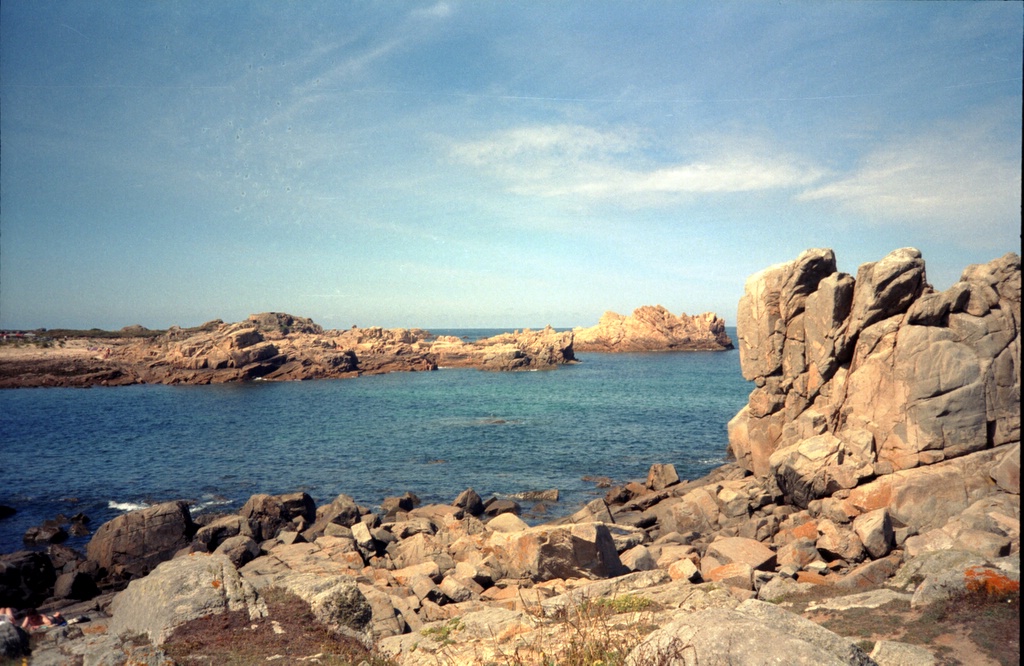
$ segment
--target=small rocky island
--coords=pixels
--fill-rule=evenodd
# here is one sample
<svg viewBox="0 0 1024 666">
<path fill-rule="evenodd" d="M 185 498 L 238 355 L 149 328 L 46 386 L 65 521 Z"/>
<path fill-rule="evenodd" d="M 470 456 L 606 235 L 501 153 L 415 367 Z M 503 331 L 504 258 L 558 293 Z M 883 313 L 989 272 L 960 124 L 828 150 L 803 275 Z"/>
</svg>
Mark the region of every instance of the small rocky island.
<svg viewBox="0 0 1024 666">
<path fill-rule="evenodd" d="M 330 378 L 459 367 L 499 371 L 549 369 L 576 362 L 574 350 L 607 351 L 718 350 L 732 348 L 722 320 L 711 312 L 691 318 L 684 314 L 677 318 L 659 306 L 644 306 L 627 318 L 608 312 L 594 328 L 567 331 L 522 329 L 479 340 L 466 340 L 452 336 L 435 336 L 422 329 L 388 329 L 377 327 L 326 330 L 308 318 L 273 312 L 253 315 L 237 324 L 215 320 L 197 327 L 152 331 L 136 325 L 116 332 L 92 331 L 41 331 L 0 344 L 0 388 L 44 386 L 113 386 L 143 383 L 170 384 L 205 384 L 241 381 L 287 381 Z"/>
<path fill-rule="evenodd" d="M 574 329 L 574 349 L 581 352 L 639 352 L 662 351 L 721 351 L 733 349 L 733 344 L 725 330 L 725 321 L 713 312 L 692 316 L 682 313 L 677 317 L 660 305 L 638 307 L 629 317 L 612 312 L 606 312 L 595 327 Z"/>
<path fill-rule="evenodd" d="M 137 326 L 100 337 L 81 331 L 70 337 L 57 332 L 40 332 L 33 336 L 35 343 L 0 345 L 0 388 L 39 386 L 113 386 L 143 383 L 168 384 L 205 384 L 255 380 L 280 381 L 352 377 L 393 372 L 431 371 L 443 367 L 469 367 L 499 371 L 545 369 L 575 362 L 572 333 L 548 329 L 517 331 L 473 342 L 450 336 L 434 336 L 422 329 L 387 329 L 378 327 L 326 330 L 308 318 L 273 312 L 252 315 L 244 321 L 229 324 L 217 319 L 195 328 L 172 328 L 166 331 L 150 331 Z"/>
<path fill-rule="evenodd" d="M 802 664 L 868 666 L 953 663 L 1019 663 L 1021 264 L 1015 253 L 965 270 L 960 281 L 942 293 L 931 289 L 919 251 L 904 247 L 848 276 L 837 271 L 832 250 L 814 250 L 749 278 L 739 310 L 738 335 L 743 374 L 755 384 L 748 403 L 729 425 L 729 447 L 736 460 L 701 479 L 683 481 L 670 461 L 652 465 L 646 479 L 626 480 L 565 518 L 531 527 L 518 516 L 519 503 L 507 498 L 482 498 L 468 488 L 447 505 L 421 505 L 411 493 L 364 508 L 344 494 L 317 508 L 307 494 L 254 495 L 237 514 L 194 517 L 185 502 L 171 502 L 121 516 L 97 528 L 84 555 L 59 546 L 0 556 L 0 604 L 60 609 L 79 623 L 33 634 L 33 658 L 50 663 L 172 663 L 217 649 L 216 633 L 231 625 L 244 638 L 219 643 L 268 645 L 249 664 L 280 656 L 311 626 L 362 647 L 353 664 L 512 664 L 583 663 L 648 664 Z M 279 342 L 248 323 L 229 335 L 265 337 L 236 347 L 200 346 L 182 358 L 229 359 L 236 351 Z M 0 623 L 6 655 L 16 657 L 28 644 L 12 623 Z M 279 608 L 285 592 L 306 604 L 301 627 Z M 320 658 L 323 641 L 287 656 L 294 664 Z"/>
</svg>

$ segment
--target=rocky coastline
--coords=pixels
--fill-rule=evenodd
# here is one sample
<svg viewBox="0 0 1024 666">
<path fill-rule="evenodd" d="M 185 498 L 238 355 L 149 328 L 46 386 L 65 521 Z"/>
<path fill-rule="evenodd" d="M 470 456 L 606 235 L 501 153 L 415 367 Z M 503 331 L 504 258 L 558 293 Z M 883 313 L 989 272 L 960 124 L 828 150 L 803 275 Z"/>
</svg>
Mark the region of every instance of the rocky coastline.
<svg viewBox="0 0 1024 666">
<path fill-rule="evenodd" d="M 468 367 L 498 371 L 548 369 L 575 362 L 572 332 L 558 332 L 549 327 L 539 330 L 526 329 L 472 342 L 451 336 L 435 336 L 421 329 L 386 329 L 378 327 L 325 330 L 310 319 L 282 313 L 260 313 L 234 324 L 216 320 L 192 329 L 173 328 L 156 334 L 138 327 L 105 337 L 46 338 L 32 343 L 0 345 L 0 388 L 58 386 L 117 386 L 143 383 L 160 384 L 210 384 L 243 381 L 288 381 L 353 377 L 394 372 L 432 371 L 442 367 Z"/>
<path fill-rule="evenodd" d="M 640 352 L 663 351 L 722 351 L 735 348 L 725 329 L 725 321 L 714 313 L 708 312 L 693 316 L 682 313 L 676 316 L 660 305 L 638 307 L 629 317 L 612 312 L 606 312 L 594 327 L 574 329 L 574 349 L 581 352 Z"/>
<path fill-rule="evenodd" d="M 643 306 L 627 318 L 607 312 L 596 327 L 566 331 L 524 329 L 476 340 L 434 335 L 423 329 L 387 329 L 378 327 L 325 330 L 310 319 L 283 313 L 260 313 L 236 324 L 215 320 L 194 328 L 152 331 L 136 326 L 94 337 L 83 331 L 72 335 L 42 332 L 0 344 L 0 388 L 117 386 L 144 383 L 167 384 L 206 384 L 242 381 L 286 381 L 353 377 L 394 372 L 432 371 L 440 368 L 465 367 L 497 371 L 551 369 L 576 362 L 575 350 L 612 352 L 732 349 L 732 343 L 724 331 L 724 320 L 709 312 L 692 318 L 684 314 L 676 317 L 659 306 Z"/>
<path fill-rule="evenodd" d="M 701 479 L 682 481 L 671 463 L 653 464 L 646 479 L 622 483 L 566 518 L 530 527 L 519 516 L 521 505 L 510 499 L 484 499 L 468 488 L 446 505 L 421 505 L 413 494 L 388 498 L 374 511 L 343 495 L 318 508 L 307 494 L 254 495 L 238 513 L 196 520 L 182 501 L 125 514 L 97 529 L 83 555 L 58 546 L 0 556 L 0 605 L 46 607 L 89 620 L 33 635 L 33 663 L 166 663 L 176 630 L 206 617 L 236 614 L 255 627 L 268 618 L 268 598 L 281 588 L 307 602 L 316 624 L 371 647 L 379 664 L 564 663 L 579 644 L 580 628 L 601 617 L 598 634 L 634 638 L 615 664 L 774 663 L 858 664 L 1017 663 L 1018 633 L 998 626 L 995 637 L 915 635 L 906 628 L 938 605 L 962 602 L 1010 605 L 1019 629 L 1020 525 L 1020 257 L 1012 255 L 965 269 L 961 281 L 942 293 L 929 287 L 920 253 L 907 247 L 859 269 L 856 278 L 838 272 L 831 250 L 814 250 L 749 278 L 737 323 L 742 371 L 755 384 L 747 406 L 729 423 L 729 449 L 737 460 Z M 842 622 L 866 614 L 873 618 L 868 633 L 858 633 Z"/>
</svg>

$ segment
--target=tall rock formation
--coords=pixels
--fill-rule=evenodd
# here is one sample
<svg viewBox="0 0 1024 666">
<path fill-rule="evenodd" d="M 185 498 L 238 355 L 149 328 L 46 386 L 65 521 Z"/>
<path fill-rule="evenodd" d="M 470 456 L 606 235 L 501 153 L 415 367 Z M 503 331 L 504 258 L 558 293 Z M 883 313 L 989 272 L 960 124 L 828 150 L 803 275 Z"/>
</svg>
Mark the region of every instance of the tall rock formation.
<svg viewBox="0 0 1024 666">
<path fill-rule="evenodd" d="M 920 251 L 906 247 L 859 268 L 856 278 L 837 272 L 834 253 L 827 249 L 810 249 L 791 262 L 773 266 L 749 278 L 739 305 L 737 325 L 743 376 L 756 384 L 747 404 L 729 423 L 730 450 L 742 466 L 761 477 L 773 477 L 789 500 L 801 505 L 883 476 L 1016 443 L 1020 440 L 1020 342 L 1021 260 L 1015 253 L 965 270 L 959 282 L 940 293 L 928 284 Z"/>
<path fill-rule="evenodd" d="M 651 306 L 647 305 L 636 309 L 630 317 L 607 311 L 595 327 L 575 329 L 574 347 L 575 351 L 608 352 L 683 351 L 719 351 L 733 348 L 733 343 L 726 333 L 724 320 L 710 312 L 692 316 L 682 313 L 677 317 L 661 305 Z"/>
</svg>

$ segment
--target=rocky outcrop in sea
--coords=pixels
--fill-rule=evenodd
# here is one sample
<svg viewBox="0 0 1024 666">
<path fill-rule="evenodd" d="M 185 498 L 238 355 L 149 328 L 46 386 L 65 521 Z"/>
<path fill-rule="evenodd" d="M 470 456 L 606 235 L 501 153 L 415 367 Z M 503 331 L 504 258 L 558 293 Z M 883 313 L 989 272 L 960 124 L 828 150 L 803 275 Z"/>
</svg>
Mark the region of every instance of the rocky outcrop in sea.
<svg viewBox="0 0 1024 666">
<path fill-rule="evenodd" d="M 242 322 L 228 323 L 216 319 L 194 328 L 173 327 L 163 333 L 131 325 L 114 334 L 50 338 L 44 331 L 33 335 L 27 343 L 0 346 L 0 388 L 47 386 L 113 386 L 143 383 L 172 384 L 207 384 L 243 381 L 286 381 L 349 377 L 396 372 L 428 371 L 450 367 L 467 367 L 497 371 L 549 369 L 576 362 L 574 351 L 613 351 L 720 350 L 733 348 L 722 319 L 711 313 L 675 316 L 660 306 L 644 306 L 628 318 L 607 312 L 596 327 L 559 332 L 550 327 L 538 330 L 524 329 L 476 340 L 434 335 L 423 329 L 389 329 L 378 327 L 326 330 L 308 318 L 282 313 L 257 313 Z"/>
<path fill-rule="evenodd" d="M 730 446 L 737 459 L 701 479 L 682 481 L 672 464 L 653 464 L 646 479 L 622 483 L 565 518 L 534 526 L 523 521 L 519 501 L 481 497 L 468 488 L 447 505 L 422 505 L 411 492 L 365 508 L 344 494 L 317 508 L 307 494 L 254 495 L 237 514 L 193 517 L 184 503 L 170 503 L 123 515 L 96 530 L 85 555 L 54 545 L 46 553 L 25 551 L 0 557 L 0 604 L 47 604 L 89 617 L 88 630 L 68 626 L 35 637 L 33 657 L 58 663 L 87 654 L 98 663 L 123 663 L 144 648 L 150 656 L 180 626 L 198 617 L 234 611 L 255 625 L 266 617 L 265 594 L 284 588 L 308 602 L 315 621 L 342 635 L 353 636 L 401 664 L 549 663 L 579 646 L 581 629 L 600 607 L 614 616 L 596 627 L 605 636 L 644 634 L 630 645 L 624 664 L 681 663 L 933 664 L 950 644 L 902 637 L 899 624 L 914 613 L 966 595 L 1019 603 L 1020 551 L 1019 445 L 1020 261 L 1015 254 L 966 270 L 962 281 L 943 293 L 930 290 L 919 252 L 905 248 L 860 269 L 856 279 L 836 273 L 832 251 L 814 250 L 750 278 L 737 324 L 743 372 L 756 383 L 748 404 L 730 424 Z M 877 636 L 866 642 L 821 625 L 869 612 Z M 965 633 L 954 640 L 960 660 L 974 661 L 985 647 Z"/>
<path fill-rule="evenodd" d="M 241 381 L 288 381 L 327 378 L 347 378 L 367 374 L 436 370 L 439 366 L 476 368 L 499 371 L 546 369 L 575 362 L 572 333 L 547 328 L 533 331 L 528 329 L 472 342 L 449 336 L 436 337 L 421 329 L 386 329 L 378 327 L 325 330 L 310 319 L 282 313 L 261 313 L 234 324 L 216 320 L 193 329 L 172 328 L 159 335 L 143 335 L 144 331 L 122 331 L 122 336 L 48 341 L 44 347 L 5 348 L 0 356 L 0 387 L 120 385 L 143 383 L 174 384 L 205 384 Z"/>
<path fill-rule="evenodd" d="M 575 329 L 574 347 L 576 351 L 587 352 L 706 351 L 720 351 L 734 348 L 733 344 L 726 332 L 724 320 L 710 312 L 692 316 L 682 313 L 676 316 L 660 305 L 638 307 L 629 317 L 612 312 L 606 312 L 595 327 Z"/>
</svg>

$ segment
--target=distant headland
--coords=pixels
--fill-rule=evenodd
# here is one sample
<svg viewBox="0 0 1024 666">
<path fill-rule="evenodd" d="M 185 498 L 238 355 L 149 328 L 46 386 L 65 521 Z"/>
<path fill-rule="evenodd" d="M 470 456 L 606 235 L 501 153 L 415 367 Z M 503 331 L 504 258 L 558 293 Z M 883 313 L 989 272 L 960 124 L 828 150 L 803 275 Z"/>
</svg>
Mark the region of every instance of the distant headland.
<svg viewBox="0 0 1024 666">
<path fill-rule="evenodd" d="M 629 318 L 607 312 L 596 327 L 567 331 L 523 329 L 477 340 L 434 334 L 422 329 L 388 329 L 377 327 L 326 330 L 309 318 L 274 312 L 255 314 L 235 324 L 216 319 L 194 328 L 173 327 L 162 332 L 131 325 L 118 331 L 58 329 L 5 334 L 0 347 L 0 388 L 56 386 L 113 386 L 146 383 L 171 384 L 206 384 L 245 381 L 288 381 L 463 367 L 500 371 L 550 369 L 577 362 L 574 351 L 622 351 L 721 350 L 733 348 L 722 319 L 712 313 L 676 317 L 660 306 L 643 306 Z"/>
<path fill-rule="evenodd" d="M 715 313 L 709 312 L 693 316 L 682 313 L 677 317 L 661 305 L 651 306 L 636 308 L 631 316 L 623 316 L 613 312 L 605 312 L 597 326 L 575 329 L 574 347 L 576 351 L 591 352 L 635 352 L 680 350 L 691 351 L 721 351 L 733 348 L 733 344 L 725 330 L 725 321 Z"/>
</svg>

